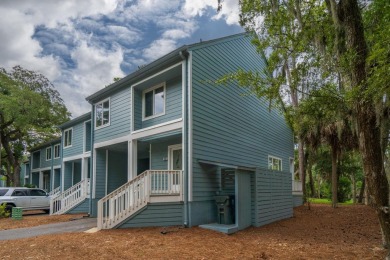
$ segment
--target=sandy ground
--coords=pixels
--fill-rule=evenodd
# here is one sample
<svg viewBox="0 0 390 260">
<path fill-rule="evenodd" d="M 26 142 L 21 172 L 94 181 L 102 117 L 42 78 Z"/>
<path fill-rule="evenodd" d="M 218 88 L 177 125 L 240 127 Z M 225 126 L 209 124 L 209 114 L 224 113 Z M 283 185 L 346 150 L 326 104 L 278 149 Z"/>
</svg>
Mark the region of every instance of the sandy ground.
<svg viewBox="0 0 390 260">
<path fill-rule="evenodd" d="M 257 228 L 252 227 L 232 235 L 227 235 L 199 228 L 182 228 L 178 227 L 160 228 L 138 228 L 114 230 L 106 230 L 91 234 L 83 233 L 71 233 L 56 235 L 49 235 L 25 239 L 8 241 L 2 241 L 0 245 L 0 259 L 383 259 L 386 253 L 381 247 L 381 238 L 378 221 L 372 209 L 367 206 L 345 206 L 334 209 L 327 205 L 312 205 L 311 210 L 301 207 L 295 209 L 293 218 L 281 221 L 265 226 Z M 22 221 L 13 223 L 23 225 L 38 216 L 25 217 Z M 4 226 L 3 221 L 9 220 L 0 219 L 0 228 Z M 43 218 L 52 218 L 48 216 Z"/>
</svg>

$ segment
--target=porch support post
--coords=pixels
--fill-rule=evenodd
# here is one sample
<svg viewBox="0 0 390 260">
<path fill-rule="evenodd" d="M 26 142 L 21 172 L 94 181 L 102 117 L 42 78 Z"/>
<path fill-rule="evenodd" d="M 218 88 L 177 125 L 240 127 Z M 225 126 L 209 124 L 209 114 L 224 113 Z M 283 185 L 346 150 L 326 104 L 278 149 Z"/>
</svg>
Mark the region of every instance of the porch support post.
<svg viewBox="0 0 390 260">
<path fill-rule="evenodd" d="M 137 176 L 137 140 L 133 140 L 129 142 L 129 155 L 128 174 L 128 181 L 132 180 L 133 179 Z"/>
<path fill-rule="evenodd" d="M 43 187 L 43 172 L 41 171 L 39 171 L 39 185 L 38 183 L 39 187 L 37 187 L 42 189 Z"/>
</svg>

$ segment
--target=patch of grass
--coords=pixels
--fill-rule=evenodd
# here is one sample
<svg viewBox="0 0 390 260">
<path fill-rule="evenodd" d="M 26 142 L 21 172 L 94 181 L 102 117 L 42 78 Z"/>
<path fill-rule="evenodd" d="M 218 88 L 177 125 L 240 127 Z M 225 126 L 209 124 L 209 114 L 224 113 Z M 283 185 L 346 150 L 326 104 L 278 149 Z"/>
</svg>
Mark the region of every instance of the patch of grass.
<svg viewBox="0 0 390 260">
<path fill-rule="evenodd" d="M 331 200 L 330 199 L 322 198 L 324 199 L 318 198 L 309 198 L 310 203 L 319 204 L 331 204 Z M 337 203 L 340 205 L 352 205 L 353 203 L 353 201 L 351 200 L 349 200 L 343 203 Z"/>
</svg>

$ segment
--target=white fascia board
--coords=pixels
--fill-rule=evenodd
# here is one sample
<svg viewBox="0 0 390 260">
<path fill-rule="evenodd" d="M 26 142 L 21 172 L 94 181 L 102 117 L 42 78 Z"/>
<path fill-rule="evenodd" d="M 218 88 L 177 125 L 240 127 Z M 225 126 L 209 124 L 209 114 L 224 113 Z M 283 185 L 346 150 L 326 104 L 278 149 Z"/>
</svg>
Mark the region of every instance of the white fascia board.
<svg viewBox="0 0 390 260">
<path fill-rule="evenodd" d="M 95 149 L 112 145 L 124 142 L 128 142 L 130 138 L 129 139 L 129 135 L 127 135 L 117 138 L 106 141 L 101 142 L 97 143 L 94 144 L 94 149 Z"/>
<path fill-rule="evenodd" d="M 143 138 L 154 135 L 167 132 L 174 130 L 183 128 L 183 121 L 184 120 L 180 119 L 179 120 L 175 120 L 162 124 L 136 131 L 131 134 L 131 140 Z"/>
</svg>

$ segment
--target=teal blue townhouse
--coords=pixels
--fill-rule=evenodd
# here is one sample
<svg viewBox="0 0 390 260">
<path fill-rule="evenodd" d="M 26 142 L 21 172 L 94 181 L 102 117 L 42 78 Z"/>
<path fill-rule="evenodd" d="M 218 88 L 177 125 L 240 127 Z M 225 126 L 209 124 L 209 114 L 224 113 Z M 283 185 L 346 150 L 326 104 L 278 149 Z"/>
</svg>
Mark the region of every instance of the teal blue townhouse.
<svg viewBox="0 0 390 260">
<path fill-rule="evenodd" d="M 300 181 L 294 179 L 294 151 L 293 134 L 278 110 L 270 109 L 267 101 L 254 95 L 249 88 L 240 87 L 233 82 L 220 86 L 214 82 L 227 74 L 239 70 L 263 72 L 266 61 L 251 43 L 251 35 L 239 34 L 218 39 L 182 46 L 86 98 L 91 105 L 91 112 L 74 119 L 60 126 L 62 132 L 60 173 L 60 192 L 52 198 L 51 214 L 59 214 L 73 212 L 86 212 L 97 218 L 98 229 L 156 226 L 199 226 L 230 233 L 252 226 L 259 226 L 293 216 L 293 207 L 302 204 L 302 190 Z M 30 159 L 31 179 L 33 175 L 34 151 Z M 53 177 L 51 188 L 56 188 L 57 177 Z"/>
</svg>

